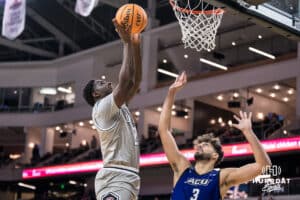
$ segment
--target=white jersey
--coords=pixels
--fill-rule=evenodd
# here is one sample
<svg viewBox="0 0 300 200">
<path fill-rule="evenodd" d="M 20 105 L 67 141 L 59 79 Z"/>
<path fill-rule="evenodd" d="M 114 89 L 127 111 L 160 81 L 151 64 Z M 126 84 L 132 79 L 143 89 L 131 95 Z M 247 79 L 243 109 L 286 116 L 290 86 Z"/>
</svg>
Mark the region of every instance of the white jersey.
<svg viewBox="0 0 300 200">
<path fill-rule="evenodd" d="M 94 124 L 99 134 L 104 167 L 115 167 L 129 170 L 133 171 L 138 172 L 139 166 L 139 145 L 137 132 L 134 121 L 128 108 L 124 103 L 119 109 L 115 103 L 114 98 L 112 93 L 102 99 L 96 102 L 93 108 L 92 116 Z"/>
</svg>

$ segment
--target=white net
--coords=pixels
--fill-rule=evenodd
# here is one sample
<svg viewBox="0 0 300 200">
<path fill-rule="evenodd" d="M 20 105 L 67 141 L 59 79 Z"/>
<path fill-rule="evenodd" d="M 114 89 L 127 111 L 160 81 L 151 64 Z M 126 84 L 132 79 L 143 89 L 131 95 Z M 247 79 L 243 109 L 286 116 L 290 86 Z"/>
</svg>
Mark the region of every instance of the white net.
<svg viewBox="0 0 300 200">
<path fill-rule="evenodd" d="M 193 6 L 190 4 L 190 0 L 185 0 L 185 6 L 178 5 L 178 0 L 170 0 L 171 4 L 172 4 L 175 15 L 179 22 L 181 28 L 182 36 L 182 40 L 185 48 L 189 47 L 198 51 L 204 50 L 209 51 L 213 50 L 216 47 L 215 42 L 217 31 L 222 19 L 224 11 L 222 9 L 218 9 L 209 5 L 204 3 L 203 0 L 198 0 L 198 4 Z M 204 11 L 208 9 L 213 8 L 209 11 Z"/>
</svg>

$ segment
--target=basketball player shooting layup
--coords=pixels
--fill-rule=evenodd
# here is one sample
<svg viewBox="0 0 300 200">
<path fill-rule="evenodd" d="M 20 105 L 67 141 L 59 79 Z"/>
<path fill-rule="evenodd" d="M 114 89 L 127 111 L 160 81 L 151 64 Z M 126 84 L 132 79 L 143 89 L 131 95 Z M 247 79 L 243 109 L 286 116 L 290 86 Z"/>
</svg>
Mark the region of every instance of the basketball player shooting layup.
<svg viewBox="0 0 300 200">
<path fill-rule="evenodd" d="M 271 161 L 257 138 L 253 132 L 251 126 L 251 119 L 252 113 L 248 114 L 244 112 L 240 112 L 240 117 L 234 116 L 234 117 L 238 122 L 238 124 L 233 124 L 234 127 L 240 129 L 243 133 L 250 145 L 254 154 L 255 162 L 238 168 L 232 168 L 216 169 L 215 166 L 219 164 L 223 157 L 223 151 L 219 139 L 210 134 L 199 136 L 194 142 L 195 156 L 195 166 L 192 166 L 188 159 L 181 154 L 171 133 L 170 127 L 171 115 L 171 109 L 177 92 L 185 86 L 187 79 L 184 71 L 170 87 L 164 103 L 159 122 L 159 132 L 164 150 L 174 173 L 173 182 L 174 187 L 171 200 L 218 200 L 222 199 L 228 189 L 232 186 L 249 181 L 260 174 L 265 166 L 271 165 Z"/>
<path fill-rule="evenodd" d="M 140 185 L 140 178 L 138 174 L 139 162 L 139 147 L 136 128 L 130 112 L 125 104 L 132 98 L 138 89 L 141 81 L 141 67 L 140 44 L 140 34 L 131 34 L 131 27 L 122 26 L 117 24 L 115 19 L 113 19 L 115 27 L 123 43 L 123 60 L 119 76 L 119 82 L 113 90 L 111 83 L 103 80 L 90 80 L 84 89 L 84 97 L 88 104 L 93 106 L 92 118 L 99 134 L 103 159 L 103 169 L 98 172 L 95 179 L 95 189 L 97 200 L 136 200 L 137 198 Z"/>
</svg>

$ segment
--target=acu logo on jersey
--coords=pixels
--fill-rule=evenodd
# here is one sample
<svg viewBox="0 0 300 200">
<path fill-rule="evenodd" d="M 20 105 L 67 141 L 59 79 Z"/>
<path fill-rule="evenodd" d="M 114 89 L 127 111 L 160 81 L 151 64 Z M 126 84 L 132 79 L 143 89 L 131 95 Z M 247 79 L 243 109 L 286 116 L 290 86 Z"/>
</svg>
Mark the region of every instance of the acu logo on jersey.
<svg viewBox="0 0 300 200">
<path fill-rule="evenodd" d="M 113 193 L 110 193 L 106 195 L 101 198 L 101 200 L 119 200 L 119 196 L 118 195 Z"/>
<path fill-rule="evenodd" d="M 206 186 L 212 181 L 209 179 L 200 179 L 190 178 L 184 182 L 186 183 L 184 184 L 195 185 L 193 186 L 197 185 L 201 185 Z"/>
</svg>

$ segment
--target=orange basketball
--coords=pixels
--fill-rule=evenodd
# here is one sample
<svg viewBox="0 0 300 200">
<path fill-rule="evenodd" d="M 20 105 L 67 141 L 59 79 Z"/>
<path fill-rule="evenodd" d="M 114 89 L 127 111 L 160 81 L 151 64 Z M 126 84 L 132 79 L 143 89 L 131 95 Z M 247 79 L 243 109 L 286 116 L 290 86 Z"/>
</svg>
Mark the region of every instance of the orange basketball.
<svg viewBox="0 0 300 200">
<path fill-rule="evenodd" d="M 139 33 L 143 31 L 147 24 L 147 15 L 144 9 L 138 5 L 136 4 L 126 4 L 121 7 L 118 10 L 115 17 L 118 24 L 125 24 L 125 27 L 131 26 L 131 32 L 134 33 Z"/>
</svg>

